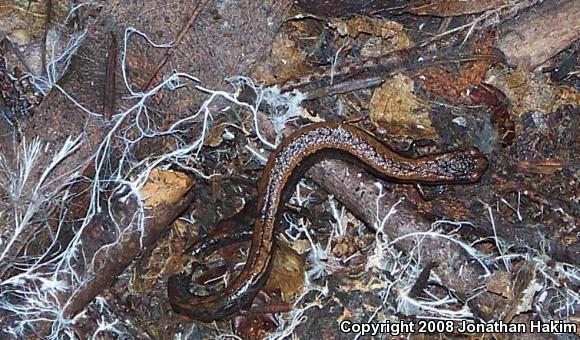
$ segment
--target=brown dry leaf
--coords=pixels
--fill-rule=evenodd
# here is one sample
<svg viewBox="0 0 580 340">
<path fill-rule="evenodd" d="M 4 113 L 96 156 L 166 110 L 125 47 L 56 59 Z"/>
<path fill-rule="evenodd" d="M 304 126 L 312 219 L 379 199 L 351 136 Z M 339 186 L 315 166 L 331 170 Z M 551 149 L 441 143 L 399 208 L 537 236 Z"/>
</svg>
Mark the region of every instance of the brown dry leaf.
<svg viewBox="0 0 580 340">
<path fill-rule="evenodd" d="M 413 80 L 401 74 L 397 74 L 393 78 L 388 80 L 379 88 L 373 94 L 369 108 L 371 120 L 376 124 L 386 126 L 391 134 L 399 134 L 412 135 L 417 138 L 433 138 L 437 137 L 435 130 L 432 127 L 428 115 L 428 111 L 426 107 L 420 103 L 416 96 L 413 94 L 414 84 Z"/>
<path fill-rule="evenodd" d="M 512 287 L 511 285 L 512 277 L 509 272 L 497 271 L 492 274 L 486 281 L 486 289 L 490 292 L 500 295 L 505 298 L 511 300 L 513 297 Z"/>
<path fill-rule="evenodd" d="M 47 13 L 47 0 L 39 1 L 17 0 L 0 0 L 0 40 L 7 36 L 21 35 L 25 34 L 27 38 L 25 43 L 29 43 L 33 40 L 43 38 Z M 62 1 L 63 4 L 68 1 Z"/>
<path fill-rule="evenodd" d="M 414 77 L 419 84 L 429 92 L 449 101 L 454 102 L 459 102 L 463 99 L 463 95 L 471 87 L 480 84 L 485 78 L 487 72 L 491 66 L 491 62 L 482 60 L 478 61 L 469 61 L 467 64 L 461 63 L 459 72 L 456 76 L 446 68 L 442 66 L 425 68 L 421 73 Z M 472 54 L 492 54 L 494 43 L 498 38 L 499 34 L 498 30 L 489 30 L 480 33 L 470 40 L 470 49 Z"/>
<path fill-rule="evenodd" d="M 419 77 L 414 77 L 422 88 L 423 88 L 428 92 L 440 98 L 453 102 L 459 101 L 465 88 L 464 84 L 458 84 L 454 75 L 443 67 L 428 67 L 423 69 Z"/>
<path fill-rule="evenodd" d="M 7 38 L 12 48 L 7 51 L 6 55 L 8 64 L 12 67 L 16 66 L 39 76 L 44 71 L 42 59 L 50 57 L 41 55 L 54 51 L 57 55 L 63 51 L 68 41 L 71 37 L 63 32 L 64 28 L 52 25 L 47 26 L 47 21 L 51 23 L 64 21 L 69 12 L 70 7 L 70 1 L 53 1 L 49 3 L 47 0 L 36 1 L 20 0 L 0 0 L 0 40 Z M 50 11 L 50 17 L 46 16 Z M 51 9 L 47 8 L 50 3 Z"/>
<path fill-rule="evenodd" d="M 576 106 L 580 105 L 580 93 L 575 89 L 565 86 L 557 86 L 551 83 L 548 74 L 528 72 L 525 67 L 519 65 L 513 72 L 507 72 L 500 70 L 493 70 L 490 73 L 486 82 L 500 89 L 510 100 L 512 114 L 518 116 L 529 111 L 552 112 L 564 105 L 572 105 Z"/>
<path fill-rule="evenodd" d="M 358 16 L 348 20 L 344 20 L 335 19 L 331 21 L 331 25 L 336 29 L 339 34 L 349 36 L 355 38 L 362 34 L 367 34 L 373 36 L 367 40 L 362 48 L 361 53 L 363 57 L 369 57 L 388 54 L 393 51 L 412 47 L 414 44 L 406 33 L 403 26 L 399 23 L 378 18 L 374 18 L 362 16 Z"/>
<path fill-rule="evenodd" d="M 298 240 L 290 242 L 285 236 L 286 235 L 280 235 L 279 237 L 285 244 L 289 244 L 292 249 L 296 252 L 301 255 L 303 255 L 309 252 L 311 248 L 311 243 L 306 239 Z"/>
<path fill-rule="evenodd" d="M 299 22 L 292 22 L 293 27 L 281 29 L 282 33 L 278 34 L 272 44 L 270 53 L 264 62 L 257 64 L 252 72 L 251 77 L 267 84 L 272 84 L 281 79 L 286 79 L 307 73 L 311 68 L 306 61 L 306 56 L 300 49 L 295 41 L 297 34 L 307 29 L 305 22 L 297 21 Z M 295 30 L 296 32 L 289 30 Z"/>
<path fill-rule="evenodd" d="M 481 83 L 490 67 L 489 62 L 483 61 L 476 62 L 469 66 L 462 68 L 458 76 L 453 75 L 452 73 L 443 67 L 429 67 L 424 69 L 418 77 L 415 77 L 421 86 L 431 93 L 450 102 L 461 102 L 464 95 L 470 87 Z"/>
<path fill-rule="evenodd" d="M 153 169 L 150 173 L 147 181 L 140 191 L 141 196 L 145 198 L 144 204 L 149 207 L 155 207 L 161 204 L 169 205 L 178 201 L 190 189 L 193 184 L 192 178 L 181 172 L 166 170 Z"/>
<path fill-rule="evenodd" d="M 479 243 L 474 246 L 477 250 L 483 253 L 489 254 L 494 252 L 496 250 L 496 246 L 491 242 L 482 242 L 484 243 Z"/>
<path fill-rule="evenodd" d="M 579 336 L 580 336 L 580 316 L 570 316 L 570 322 L 574 323 L 576 326 L 576 335 Z"/>
<path fill-rule="evenodd" d="M 439 97 L 452 102 L 461 102 L 470 87 L 480 84 L 483 80 L 487 71 L 490 66 L 488 62 L 484 61 L 480 62 L 476 62 L 469 66 L 461 69 L 460 74 L 456 76 L 443 67 L 429 67 L 424 69 L 418 77 L 415 77 L 421 86 L 431 93 Z"/>
<path fill-rule="evenodd" d="M 220 145 L 223 141 L 224 130 L 231 125 L 226 117 L 222 117 L 215 122 L 212 128 L 208 134 L 204 142 L 204 146 L 215 147 Z"/>
<path fill-rule="evenodd" d="M 510 322 L 518 314 L 529 311 L 532 307 L 534 300 L 535 293 L 543 288 L 537 277 L 537 271 L 538 263 L 531 261 L 527 261 L 519 270 L 515 281 L 513 284 L 513 293 L 514 297 L 509 310 L 504 319 L 505 322 Z"/>
<path fill-rule="evenodd" d="M 334 242 L 331 253 L 338 258 L 347 258 L 359 251 L 364 247 L 364 242 L 360 238 L 346 235 L 348 236 L 338 236 L 333 240 Z"/>
<path fill-rule="evenodd" d="M 457 16 L 482 12 L 510 4 L 510 0 L 422 0 L 420 1 L 416 1 L 406 10 L 409 12 L 417 15 L 438 16 L 442 17 Z"/>
<path fill-rule="evenodd" d="M 359 34 L 364 33 L 383 38 L 388 39 L 402 40 L 404 42 L 410 42 L 408 37 L 404 33 L 404 27 L 397 22 L 362 16 L 358 16 L 347 20 L 332 20 L 331 24 L 337 31 L 340 35 L 348 35 L 354 38 L 358 36 Z"/>
<path fill-rule="evenodd" d="M 580 93 L 577 89 L 566 86 L 557 86 L 554 91 L 554 96 L 551 101 L 546 107 L 546 112 L 552 112 L 556 111 L 560 107 L 566 105 L 580 106 Z"/>
<path fill-rule="evenodd" d="M 173 222 L 172 226 L 172 230 L 177 234 L 177 237 L 182 238 L 190 231 L 190 223 L 180 219 L 178 219 Z"/>
<path fill-rule="evenodd" d="M 384 289 L 385 285 L 385 281 L 373 275 L 367 282 L 363 282 L 363 280 L 355 279 L 349 280 L 347 281 L 339 287 L 339 290 L 345 292 L 359 291 L 362 292 L 371 292 Z"/>
<path fill-rule="evenodd" d="M 303 257 L 296 252 L 288 245 L 283 242 L 277 242 L 278 248 L 275 253 L 273 260 L 272 269 L 271 273 L 265 285 L 265 289 L 272 291 L 281 290 L 283 301 L 290 304 L 293 302 L 292 298 L 303 290 L 304 284 L 305 261 Z"/>
</svg>

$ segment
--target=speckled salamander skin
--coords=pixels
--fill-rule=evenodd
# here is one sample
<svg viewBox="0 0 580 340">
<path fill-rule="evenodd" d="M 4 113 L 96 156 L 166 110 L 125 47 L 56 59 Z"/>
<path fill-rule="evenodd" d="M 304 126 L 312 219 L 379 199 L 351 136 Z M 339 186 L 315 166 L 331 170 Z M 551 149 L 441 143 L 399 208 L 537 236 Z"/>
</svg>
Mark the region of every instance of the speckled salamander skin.
<svg viewBox="0 0 580 340">
<path fill-rule="evenodd" d="M 249 306 L 255 296 L 265 283 L 270 271 L 276 227 L 282 212 L 284 201 L 307 169 L 320 159 L 343 159 L 359 165 L 363 165 L 372 172 L 386 179 L 399 182 L 413 182 L 431 184 L 464 184 L 478 181 L 487 168 L 487 159 L 476 149 L 465 150 L 426 156 L 415 159 L 404 157 L 396 153 L 362 130 L 353 126 L 340 123 L 317 123 L 299 129 L 282 142 L 270 156 L 259 183 L 259 192 L 258 217 L 255 221 L 252 242 L 247 261 L 240 275 L 224 290 L 218 294 L 207 296 L 196 296 L 189 292 L 189 278 L 184 274 L 173 276 L 169 279 L 168 286 L 169 299 L 174 310 L 193 319 L 207 322 L 228 317 Z"/>
</svg>

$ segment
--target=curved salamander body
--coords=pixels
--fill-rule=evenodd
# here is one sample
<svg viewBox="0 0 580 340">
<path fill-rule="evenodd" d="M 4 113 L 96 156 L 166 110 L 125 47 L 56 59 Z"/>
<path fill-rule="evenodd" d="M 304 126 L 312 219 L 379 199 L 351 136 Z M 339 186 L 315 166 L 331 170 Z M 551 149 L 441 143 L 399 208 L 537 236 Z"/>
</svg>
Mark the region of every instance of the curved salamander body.
<svg viewBox="0 0 580 340">
<path fill-rule="evenodd" d="M 487 168 L 487 159 L 476 149 L 465 150 L 426 156 L 414 159 L 399 155 L 359 128 L 341 123 L 316 123 L 297 130 L 280 144 L 271 155 L 263 172 L 259 185 L 258 217 L 255 221 L 252 242 L 247 261 L 240 275 L 224 290 L 218 294 L 207 296 L 196 296 L 189 292 L 189 278 L 183 274 L 171 277 L 168 283 L 169 297 L 174 311 L 202 321 L 211 321 L 231 316 L 243 308 L 249 306 L 255 296 L 265 283 L 271 266 L 276 227 L 282 213 L 282 205 L 296 183 L 310 166 L 321 158 L 337 158 L 346 160 L 358 165 L 363 165 L 374 173 L 386 179 L 401 182 L 414 182 L 430 184 L 464 184 L 478 181 Z"/>
</svg>

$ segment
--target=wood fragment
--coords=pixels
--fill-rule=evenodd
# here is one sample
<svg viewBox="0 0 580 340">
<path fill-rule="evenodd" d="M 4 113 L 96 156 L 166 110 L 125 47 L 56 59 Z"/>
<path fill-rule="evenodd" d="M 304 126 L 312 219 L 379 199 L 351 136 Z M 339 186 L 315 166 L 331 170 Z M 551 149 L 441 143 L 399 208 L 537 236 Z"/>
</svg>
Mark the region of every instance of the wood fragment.
<svg viewBox="0 0 580 340">
<path fill-rule="evenodd" d="M 412 1 L 406 11 L 413 14 L 422 15 L 444 17 L 462 16 L 463 15 L 479 13 L 494 9 L 509 4 L 509 0 L 447 0 L 443 1 L 439 0 L 422 0 L 420 1 Z"/>
<path fill-rule="evenodd" d="M 533 159 L 531 160 L 525 160 L 519 161 L 517 166 L 518 172 L 528 173 L 539 174 L 551 175 L 558 171 L 562 170 L 564 166 L 563 162 L 557 159 Z"/>
<path fill-rule="evenodd" d="M 110 32 L 110 43 L 107 58 L 105 79 L 104 83 L 103 104 L 103 112 L 102 114 L 105 120 L 110 121 L 114 113 L 115 93 L 115 74 L 117 62 L 118 48 L 117 36 L 115 32 Z"/>
<path fill-rule="evenodd" d="M 83 285 L 77 288 L 72 294 L 66 292 L 60 297 L 66 307 L 63 312 L 64 317 L 71 318 L 81 311 L 99 294 L 105 289 L 113 284 L 117 277 L 134 259 L 142 251 L 141 240 L 144 247 L 151 246 L 170 225 L 191 203 L 198 193 L 193 188 L 178 201 L 170 205 L 161 204 L 148 210 L 144 225 L 145 234 L 141 237 L 141 232 L 134 232 L 123 236 L 120 241 L 112 243 L 95 254 L 93 265 Z M 101 223 L 106 226 L 106 219 L 95 218 L 87 228 L 87 232 L 82 237 L 84 245 L 100 242 L 96 238 L 101 236 L 97 233 L 89 231 L 92 229 L 101 228 Z M 117 210 L 126 209 L 125 207 L 118 207 Z"/>
<path fill-rule="evenodd" d="M 497 46 L 505 55 L 511 64 L 523 64 L 529 71 L 534 69 L 567 47 L 580 37 L 580 1 L 560 0 L 551 0 L 532 7 L 515 18 L 501 25 L 502 35 Z"/>
<path fill-rule="evenodd" d="M 414 298 L 420 295 L 427 286 L 432 269 L 438 266 L 438 264 L 434 262 L 429 262 L 423 269 L 419 275 L 416 282 L 412 287 L 409 293 L 410 297 Z"/>
</svg>

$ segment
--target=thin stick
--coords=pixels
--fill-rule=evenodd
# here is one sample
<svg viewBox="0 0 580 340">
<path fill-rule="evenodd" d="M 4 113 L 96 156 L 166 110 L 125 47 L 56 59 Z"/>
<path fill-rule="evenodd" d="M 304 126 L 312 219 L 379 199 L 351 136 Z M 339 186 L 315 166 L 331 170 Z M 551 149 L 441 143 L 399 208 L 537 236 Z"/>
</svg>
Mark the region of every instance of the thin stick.
<svg viewBox="0 0 580 340">
<path fill-rule="evenodd" d="M 115 71 L 117 62 L 118 50 L 117 37 L 115 32 L 111 32 L 109 49 L 108 52 L 106 67 L 106 73 L 104 85 L 103 102 L 103 116 L 105 120 L 110 121 L 112 116 L 114 112 L 115 96 Z"/>
<path fill-rule="evenodd" d="M 157 79 L 160 72 L 167 62 L 172 54 L 174 50 L 173 48 L 177 46 L 182 40 L 185 35 L 198 16 L 201 11 L 210 0 L 204 0 L 194 8 L 192 13 L 186 24 L 183 26 L 171 48 L 168 48 L 163 56 L 154 72 L 146 84 L 142 87 L 141 91 L 143 92 L 147 91 L 153 82 Z"/>
</svg>

